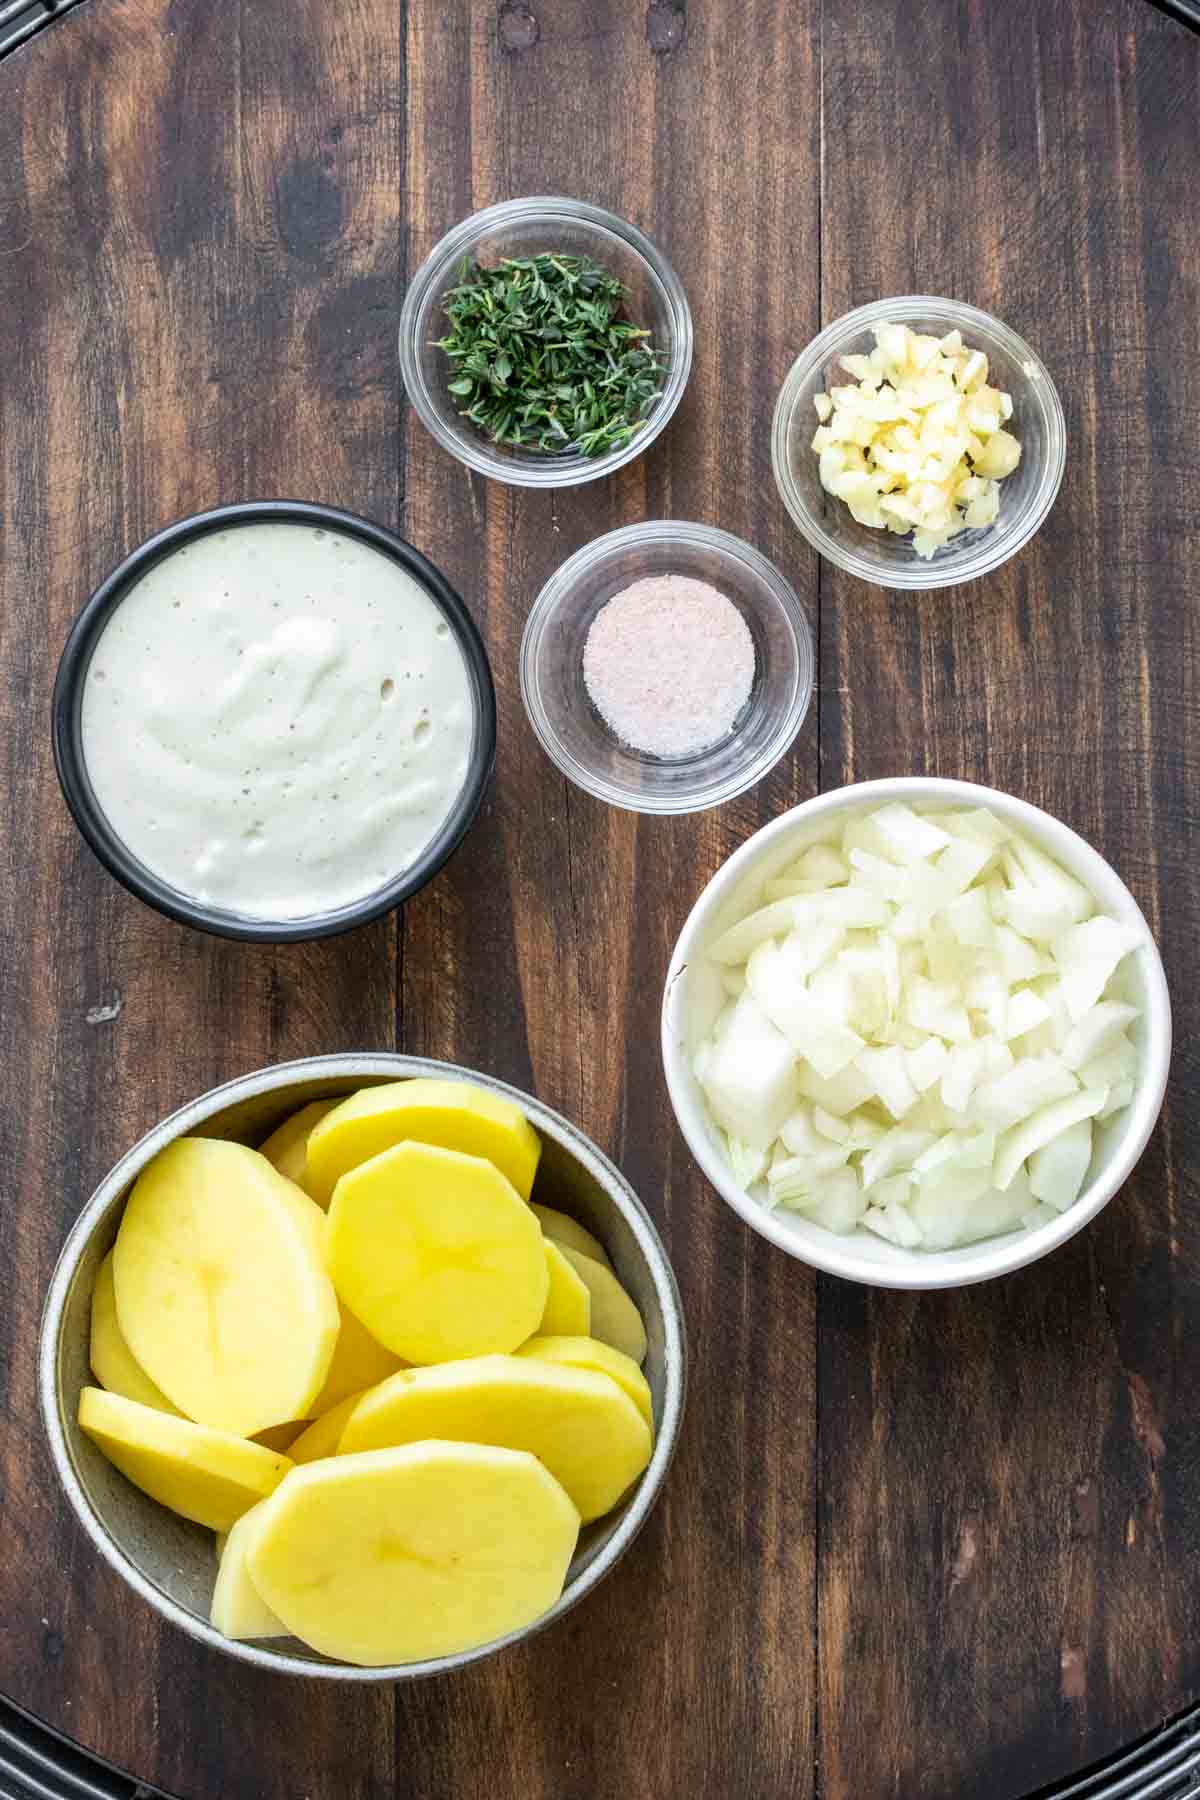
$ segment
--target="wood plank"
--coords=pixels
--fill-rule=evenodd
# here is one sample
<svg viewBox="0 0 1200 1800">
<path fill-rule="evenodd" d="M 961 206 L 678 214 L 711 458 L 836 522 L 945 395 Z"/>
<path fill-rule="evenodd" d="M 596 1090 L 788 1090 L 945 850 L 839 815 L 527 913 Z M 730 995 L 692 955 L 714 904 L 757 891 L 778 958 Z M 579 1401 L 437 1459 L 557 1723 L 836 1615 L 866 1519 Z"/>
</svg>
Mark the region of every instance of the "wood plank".
<svg viewBox="0 0 1200 1800">
<path fill-rule="evenodd" d="M 162 1114 L 221 1079 L 294 1054 L 395 1042 L 395 921 L 342 941 L 275 951 L 211 941 L 160 919 L 119 890 L 82 848 L 57 794 L 47 737 L 49 694 L 58 648 L 87 593 L 127 550 L 168 520 L 217 502 L 281 493 L 342 503 L 394 523 L 399 503 L 394 336 L 402 136 L 401 33 L 396 12 L 356 0 L 339 8 L 336 31 L 318 0 L 181 8 L 163 0 L 90 5 L 4 63 L 0 131 L 0 313 L 13 331 L 0 397 L 3 558 L 0 562 L 0 781 L 10 801 L 0 883 L 0 1002 L 5 1044 L 0 1255 L 11 1297 L 0 1313 L 0 1522 L 9 1550 L 0 1565 L 0 1688 L 82 1741 L 177 1793 L 296 1795 L 299 1770 L 334 1769 L 340 1795 L 373 1795 L 392 1767 L 391 1701 L 247 1680 L 244 1671 L 165 1630 L 98 1561 L 68 1520 L 42 1447 L 33 1384 L 38 1312 L 54 1256 L 72 1218 L 115 1157 Z"/>
<path fill-rule="evenodd" d="M 772 398 L 794 350 L 814 329 L 816 301 L 816 7 L 754 0 L 732 31 L 719 9 L 576 1 L 499 9 L 479 4 L 453 12 L 420 0 L 410 6 L 409 170 L 413 266 L 445 229 L 476 208 L 516 193 L 568 193 L 611 208 L 651 232 L 680 272 L 697 321 L 696 370 L 678 415 L 656 446 L 612 481 L 545 497 L 484 485 L 470 478 L 409 422 L 407 531 L 459 584 L 486 628 L 501 701 L 496 794 L 482 823 L 436 887 L 406 910 L 403 940 L 406 1037 L 413 1048 L 486 1065 L 535 1089 L 588 1130 L 630 1175 L 665 1234 L 681 1279 L 696 1369 L 682 1445 L 666 1494 L 626 1564 L 553 1634 L 485 1669 L 439 1695 L 397 1734 L 418 1790 L 592 1800 L 694 1792 L 800 1796 L 812 1790 L 812 1281 L 744 1232 L 697 1176 L 672 1126 L 657 1055 L 657 1001 L 672 942 L 701 884 L 746 831 L 815 787 L 815 731 L 760 790 L 711 816 L 639 823 L 564 785 L 541 754 L 521 711 L 515 668 L 524 616 L 544 579 L 576 547 L 616 525 L 655 515 L 716 521 L 780 559 L 806 598 L 815 590 L 813 560 L 782 524 L 766 450 Z M 475 1764 L 481 1706 L 502 1760 Z M 737 156 L 712 155 L 736 119 Z"/>
<path fill-rule="evenodd" d="M 1083 7 L 879 4 L 824 9 L 823 320 L 886 293 L 950 293 L 997 313 L 1034 342 L 1056 378 L 1068 413 L 1069 459 L 1063 493 L 1037 541 L 994 578 L 913 600 L 825 572 L 822 609 L 822 786 L 901 771 L 966 775 L 1021 794 L 1067 820 L 1112 860 L 1147 910 L 1173 979 L 1178 1040 L 1186 1047 L 1197 1021 L 1186 963 L 1200 922 L 1192 884 L 1180 879 L 1197 773 L 1193 561 L 1198 499 L 1189 472 L 1200 391 L 1188 322 L 1200 267 L 1187 233 L 1200 73 L 1200 42 L 1135 0 Z M 1195 1153 L 1183 1049 L 1164 1121 L 1135 1177 L 1100 1221 L 1042 1266 L 961 1296 L 872 1296 L 829 1281 L 821 1287 L 821 1772 L 826 1795 L 1022 1793 L 1097 1757 L 1193 1698 L 1197 1689 L 1195 1429 L 1186 1397 L 1196 1382 L 1196 1229 L 1187 1209 Z"/>
<path fill-rule="evenodd" d="M 277 0 L 186 9 L 166 0 L 94 0 L 0 69 L 0 310 L 22 346 L 0 382 L 0 775 L 11 811 L 0 857 L 0 1011 L 6 1047 L 0 1117 L 0 1264 L 12 1272 L 0 1340 L 0 1687 L 55 1725 L 187 1800 L 372 1800 L 383 1794 L 638 1800 L 695 1793 L 827 1796 L 1021 1794 L 1146 1729 L 1199 1692 L 1196 1562 L 1194 1136 L 1186 1105 L 1194 1013 L 1185 960 L 1200 924 L 1189 880 L 1197 712 L 1195 631 L 1186 582 L 1198 526 L 1193 444 L 1200 383 L 1187 334 L 1200 286 L 1192 234 L 1198 44 L 1139 0 L 1101 0 L 1092 8 L 753 0 L 736 9 L 632 0 L 475 0 L 459 7 Z M 663 1229 L 680 1275 L 695 1360 L 685 1438 L 663 1502 L 622 1569 L 552 1633 L 454 1680 L 351 1696 L 247 1675 L 165 1633 L 82 1545 L 40 1447 L 32 1365 L 39 1301 L 67 1224 L 113 1156 L 165 1110 L 222 1077 L 289 1054 L 397 1040 L 405 1047 L 491 1068 L 559 1105 L 624 1166 Z M 743 1229 L 696 1175 L 671 1122 L 655 1045 L 661 972 L 690 901 L 720 860 L 763 820 L 822 784 L 915 768 L 976 775 L 1039 800 L 1087 834 L 1128 878 L 1164 941 L 1181 1042 L 1168 1116 L 1136 1178 L 1099 1223 L 1045 1266 L 966 1295 L 892 1297 L 821 1283 Z M 502 740 L 497 784 L 479 826 L 433 889 L 392 923 L 319 948 L 267 952 L 193 938 L 135 905 L 90 863 L 58 802 L 43 726 L 58 644 L 94 581 L 158 523 L 213 501 L 274 492 L 330 498 L 401 526 L 455 581 L 484 625 L 496 668 Z M 819 324 L 863 299 L 920 286 L 977 299 L 1030 335 L 1062 383 L 1073 447 L 1063 496 L 1037 543 L 989 583 L 914 603 L 819 573 L 775 497 L 766 445 L 772 404 L 789 362 Z M 515 676 L 521 627 L 540 582 L 575 547 L 619 522 L 668 515 L 719 522 L 775 557 L 821 622 L 821 715 L 761 788 L 711 816 L 654 823 L 607 811 L 557 779 L 524 723 Z M 697 324 L 697 367 L 680 413 L 660 442 L 612 483 L 541 498 L 472 482 L 398 411 L 394 334 L 402 278 L 448 225 L 488 200 L 535 190 L 575 193 L 627 214 L 658 238 L 685 280 Z"/>
</svg>

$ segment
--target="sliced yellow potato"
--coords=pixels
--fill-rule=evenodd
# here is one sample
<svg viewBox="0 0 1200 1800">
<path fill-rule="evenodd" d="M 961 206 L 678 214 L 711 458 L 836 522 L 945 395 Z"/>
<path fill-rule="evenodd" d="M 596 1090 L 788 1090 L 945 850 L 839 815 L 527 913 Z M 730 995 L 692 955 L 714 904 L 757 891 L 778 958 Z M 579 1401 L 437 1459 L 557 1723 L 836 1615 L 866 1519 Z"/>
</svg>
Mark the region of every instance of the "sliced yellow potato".
<svg viewBox="0 0 1200 1800">
<path fill-rule="evenodd" d="M 287 1629 L 262 1599 L 252 1580 L 247 1564 L 247 1549 L 259 1509 L 256 1505 L 235 1523 L 223 1544 L 211 1608 L 211 1623 L 227 1637 L 235 1640 L 266 1639 L 288 1635 Z"/>
<path fill-rule="evenodd" d="M 337 1106 L 313 1130 L 307 1145 L 308 1181 L 314 1199 L 328 1206 L 340 1177 L 381 1152 L 404 1141 L 416 1141 L 490 1160 L 509 1180 L 524 1200 L 528 1200 L 540 1154 L 540 1140 L 518 1105 L 473 1084 L 452 1079 L 419 1078 L 362 1089 Z"/>
<path fill-rule="evenodd" d="M 332 1362 L 322 1390 L 308 1411 L 311 1419 L 319 1418 L 351 1393 L 357 1393 L 376 1384 L 404 1366 L 402 1360 L 384 1347 L 345 1305 L 339 1303 L 340 1328 Z"/>
<path fill-rule="evenodd" d="M 316 1420 L 292 1443 L 289 1453 L 292 1461 L 299 1465 L 313 1462 L 337 1454 L 346 1424 L 361 1398 L 369 1390 L 365 1389 L 346 1397 Z"/>
<path fill-rule="evenodd" d="M 179 1411 L 143 1370 L 122 1335 L 117 1317 L 112 1269 L 113 1257 L 111 1251 L 100 1264 L 93 1291 L 91 1316 L 90 1361 L 92 1371 L 105 1389 L 150 1407 L 179 1416 Z"/>
<path fill-rule="evenodd" d="M 561 1246 L 567 1246 L 610 1267 L 608 1257 L 602 1245 L 588 1230 L 571 1217 L 554 1208 L 531 1202 L 532 1209 L 538 1218 L 545 1236 Z"/>
<path fill-rule="evenodd" d="M 278 1423 L 306 1418 L 328 1375 L 340 1327 L 337 1301 L 321 1255 L 324 1217 L 314 1203 L 257 1152 L 236 1143 L 182 1137 L 159 1154 L 138 1179 L 129 1198 L 114 1249 L 113 1271 L 118 1321 L 133 1355 L 173 1404 L 192 1419 L 245 1437 Z"/>
<path fill-rule="evenodd" d="M 529 1358 L 495 1355 L 400 1372 L 362 1398 L 341 1435 L 341 1456 L 427 1439 L 474 1442 L 528 1451 L 543 1463 L 567 1491 L 585 1522 L 608 1511 L 647 1465 L 651 1451 L 650 1431 L 634 1404 L 608 1375 Z"/>
<path fill-rule="evenodd" d="M 147 1407 L 99 1388 L 87 1387 L 80 1393 L 79 1426 L 131 1482 L 172 1511 L 218 1532 L 228 1532 L 244 1513 L 272 1492 L 293 1465 L 288 1458 L 234 1435 Z"/>
<path fill-rule="evenodd" d="M 295 1471 L 256 1517 L 248 1554 L 250 1576 L 264 1600 L 292 1633 L 323 1654 L 366 1667 L 453 1654 L 493 1641 L 534 1621 L 558 1600 L 576 1545 L 580 1518 L 564 1491 L 533 1456 L 476 1444 L 427 1442 L 319 1462 Z"/>
<path fill-rule="evenodd" d="M 589 1289 L 591 1298 L 591 1336 L 621 1351 L 639 1365 L 645 1360 L 647 1341 L 643 1322 L 637 1308 L 610 1268 L 564 1245 L 563 1253 Z"/>
<path fill-rule="evenodd" d="M 288 1453 L 292 1444 L 305 1430 L 305 1421 L 293 1421 L 267 1428 L 260 1432 L 253 1434 L 251 1441 L 276 1452 Z"/>
<path fill-rule="evenodd" d="M 608 1344 L 586 1335 L 537 1335 L 521 1347 L 517 1355 L 579 1368 L 590 1369 L 610 1376 L 635 1404 L 648 1425 L 653 1429 L 652 1395 L 647 1381 L 637 1364 L 632 1358 Z"/>
<path fill-rule="evenodd" d="M 330 1207 L 326 1245 L 329 1268 L 339 1296 L 380 1343 L 408 1362 L 427 1364 L 496 1351 L 511 1351 L 536 1331 L 545 1307 L 549 1283 L 543 1236 L 534 1215 L 502 1173 L 482 1158 L 422 1143 L 404 1142 L 370 1159 L 340 1178 Z"/>
<path fill-rule="evenodd" d="M 335 1100 L 311 1102 L 286 1119 L 260 1146 L 260 1151 L 278 1172 L 308 1192 L 307 1171 L 307 1146 L 310 1133 L 317 1123 L 339 1103 Z"/>
<path fill-rule="evenodd" d="M 549 1289 L 538 1333 L 547 1334 L 588 1336 L 590 1329 L 591 1305 L 589 1289 L 569 1263 L 557 1244 L 547 1239 L 544 1246 L 549 1278 Z"/>
</svg>

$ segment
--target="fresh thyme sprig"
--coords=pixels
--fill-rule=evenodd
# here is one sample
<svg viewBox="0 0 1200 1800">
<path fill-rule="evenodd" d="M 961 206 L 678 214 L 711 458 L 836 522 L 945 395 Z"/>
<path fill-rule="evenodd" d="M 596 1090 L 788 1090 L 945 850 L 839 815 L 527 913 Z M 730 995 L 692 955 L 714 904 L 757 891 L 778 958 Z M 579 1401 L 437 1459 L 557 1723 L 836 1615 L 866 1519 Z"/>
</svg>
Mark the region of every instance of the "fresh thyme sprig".
<svg viewBox="0 0 1200 1800">
<path fill-rule="evenodd" d="M 628 321 L 621 312 L 627 291 L 623 283 L 587 257 L 545 252 L 529 258 L 505 258 L 494 269 L 464 261 L 459 285 L 449 291 L 443 307 L 452 328 L 438 343 L 455 368 L 449 387 L 461 414 L 497 444 L 549 455 L 573 452 L 591 458 L 625 447 L 642 427 L 661 390 L 663 352 L 652 347 L 649 331 Z"/>
</svg>

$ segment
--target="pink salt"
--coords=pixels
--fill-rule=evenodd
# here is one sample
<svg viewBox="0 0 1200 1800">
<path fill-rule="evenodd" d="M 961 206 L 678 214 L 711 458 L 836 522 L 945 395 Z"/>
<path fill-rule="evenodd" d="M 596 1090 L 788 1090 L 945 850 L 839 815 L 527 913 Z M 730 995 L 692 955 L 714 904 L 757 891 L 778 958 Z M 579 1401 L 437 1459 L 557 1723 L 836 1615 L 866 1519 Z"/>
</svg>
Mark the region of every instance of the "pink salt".
<svg viewBox="0 0 1200 1800">
<path fill-rule="evenodd" d="M 755 667 L 753 639 L 738 609 L 711 584 L 689 577 L 670 574 L 642 578 L 619 592 L 602 607 L 590 627 L 583 654 L 583 674 L 588 693 L 608 728 L 627 745 L 644 753 L 670 759 L 695 754 L 727 736 L 750 695 Z"/>
</svg>

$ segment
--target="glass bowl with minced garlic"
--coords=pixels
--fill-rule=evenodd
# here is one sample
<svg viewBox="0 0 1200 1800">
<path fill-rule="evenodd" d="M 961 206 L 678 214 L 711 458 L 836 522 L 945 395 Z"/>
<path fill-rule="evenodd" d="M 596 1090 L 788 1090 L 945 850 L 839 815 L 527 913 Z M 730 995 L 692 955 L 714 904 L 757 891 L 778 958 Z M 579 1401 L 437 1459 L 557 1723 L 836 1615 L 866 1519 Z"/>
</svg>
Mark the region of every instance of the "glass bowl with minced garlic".
<svg viewBox="0 0 1200 1800">
<path fill-rule="evenodd" d="M 438 443 L 471 471 L 506 484 L 538 488 L 569 487 L 608 475 L 642 453 L 664 428 L 679 403 L 691 370 L 693 336 L 690 309 L 679 278 L 656 245 L 637 227 L 600 208 L 568 198 L 528 197 L 491 206 L 457 225 L 434 247 L 409 284 L 400 316 L 399 347 L 403 385 L 418 417 Z"/>
<path fill-rule="evenodd" d="M 795 361 L 781 390 L 773 422 L 772 459 L 779 491 L 796 525 L 818 551 L 841 569 L 877 585 L 914 592 L 958 584 L 992 572 L 1032 538 L 1054 503 L 1065 465 L 1065 421 L 1054 383 L 1037 353 L 1002 321 L 965 303 L 925 296 L 907 296 L 874 302 L 848 313 L 821 332 Z"/>
</svg>

